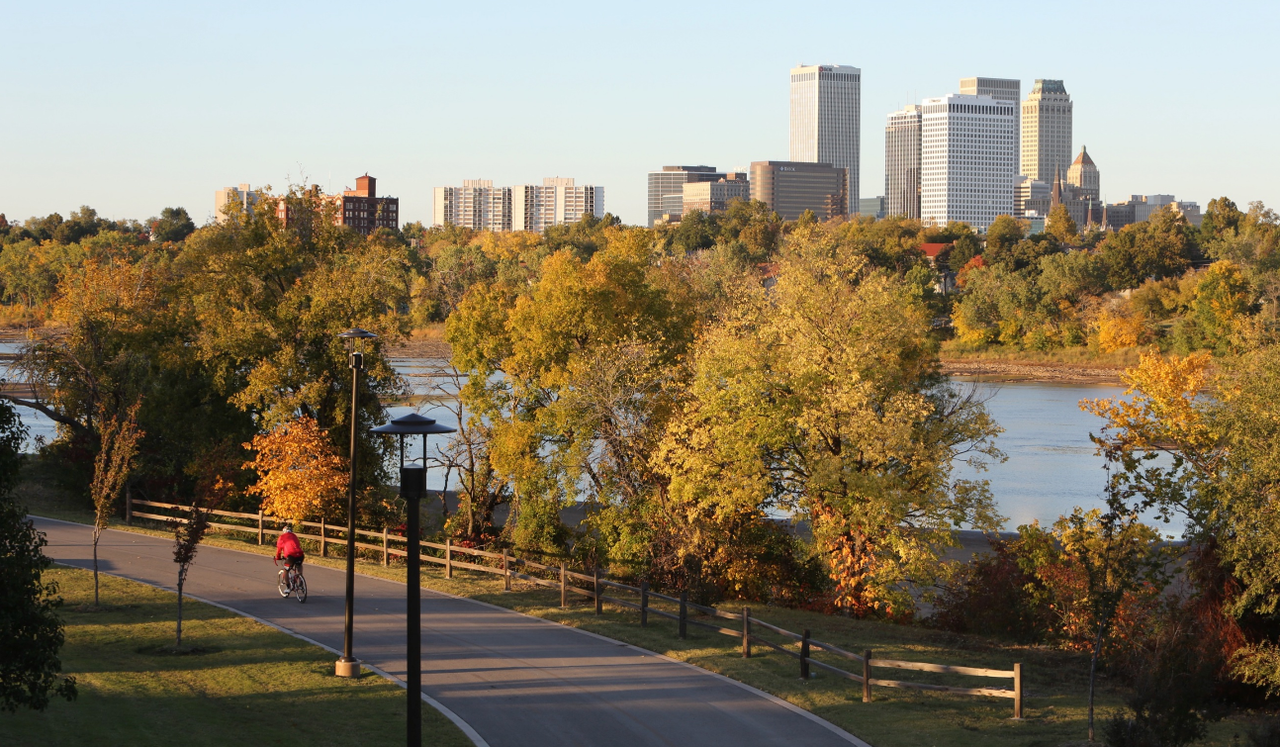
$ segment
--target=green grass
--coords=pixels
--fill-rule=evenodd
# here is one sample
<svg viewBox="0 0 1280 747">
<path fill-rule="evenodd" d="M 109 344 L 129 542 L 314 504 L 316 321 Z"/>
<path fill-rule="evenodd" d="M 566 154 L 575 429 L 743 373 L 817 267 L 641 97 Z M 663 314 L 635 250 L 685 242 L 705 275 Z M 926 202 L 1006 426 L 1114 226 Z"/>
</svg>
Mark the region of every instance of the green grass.
<svg viewBox="0 0 1280 747">
<path fill-rule="evenodd" d="M 952 695 L 932 692 L 875 688 L 873 704 L 862 704 L 860 685 L 815 669 L 810 681 L 801 681 L 796 660 L 756 645 L 752 659 L 742 659 L 739 639 L 690 626 L 687 640 L 678 640 L 674 622 L 651 616 L 649 628 L 640 628 L 637 612 L 605 604 L 605 614 L 597 618 L 588 599 L 571 594 L 571 608 L 560 610 L 558 592 L 518 581 L 513 592 L 504 592 L 500 577 L 460 570 L 447 580 L 438 566 L 427 564 L 423 570 L 423 587 L 486 602 L 603 635 L 716 672 L 776 695 L 825 718 L 878 747 L 1055 747 L 1082 742 L 1086 735 L 1087 658 L 1049 648 L 1015 646 L 976 636 L 960 636 L 922 627 L 851 619 L 791 609 L 753 605 L 753 615 L 794 632 L 809 628 L 813 636 L 858 653 L 870 647 L 876 657 L 1009 670 L 1013 662 L 1022 662 L 1024 675 L 1024 720 L 1012 721 L 1012 700 Z M 91 513 L 62 498 L 42 503 L 56 492 L 23 488 L 33 513 L 78 521 L 91 521 Z M 950 676 L 900 670 L 879 670 L 873 677 L 973 687 L 1008 687 L 1008 680 Z M 1213 725 L 1204 746 L 1234 747 L 1244 724 L 1244 715 Z M 260 547 L 249 535 L 210 534 L 205 544 L 271 554 L 275 547 Z M 1120 695 L 1103 676 L 1096 704 L 1099 732 L 1104 719 L 1121 708 Z M 404 582 L 403 565 L 382 566 L 379 559 L 358 559 L 357 572 Z M 310 547 L 308 564 L 344 569 L 340 557 L 322 558 Z M 848 670 L 858 665 L 817 653 L 819 659 Z M 162 536 L 172 534 L 154 527 L 132 526 L 132 531 Z"/>
<path fill-rule="evenodd" d="M 331 653 L 261 624 L 192 600 L 184 602 L 184 643 L 205 652 L 178 656 L 162 652 L 174 643 L 176 595 L 135 582 L 102 576 L 102 611 L 92 611 L 92 573 L 75 569 L 53 568 L 45 576 L 58 583 L 66 603 L 60 612 L 66 626 L 66 642 L 61 652 L 64 673 L 75 676 L 79 693 L 76 701 L 55 700 L 45 712 L 0 713 L 0 745 L 92 745 L 96 747 L 162 745 L 335 745 L 404 743 L 405 690 L 371 673 L 353 681 L 334 677 Z M 423 723 L 424 745 L 462 747 L 472 743 L 440 713 L 424 703 Z"/>
</svg>

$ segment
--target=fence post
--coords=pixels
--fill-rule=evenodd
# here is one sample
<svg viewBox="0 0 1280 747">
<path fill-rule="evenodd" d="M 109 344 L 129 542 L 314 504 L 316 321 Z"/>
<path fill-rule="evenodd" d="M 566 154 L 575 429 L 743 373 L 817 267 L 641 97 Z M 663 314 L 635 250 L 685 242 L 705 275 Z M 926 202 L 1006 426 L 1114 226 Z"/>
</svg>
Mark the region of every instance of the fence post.
<svg viewBox="0 0 1280 747">
<path fill-rule="evenodd" d="M 320 551 L 321 557 L 327 557 L 327 551 L 326 532 L 327 526 L 325 518 L 322 515 L 320 523 Z"/>
<path fill-rule="evenodd" d="M 1014 720 L 1022 720 L 1022 672 L 1020 663 L 1014 663 L 1013 668 L 1014 675 L 1013 679 L 1014 693 Z"/>
<path fill-rule="evenodd" d="M 126 525 L 132 525 L 132 502 L 131 487 L 126 483 L 125 490 L 125 519 Z"/>
<path fill-rule="evenodd" d="M 600 570 L 597 566 L 594 570 L 594 591 L 595 613 L 597 615 L 602 615 L 601 585 Z"/>
<path fill-rule="evenodd" d="M 681 591 L 679 605 L 678 628 L 678 635 L 680 639 L 685 639 L 687 631 L 687 591 Z"/>
<path fill-rule="evenodd" d="M 864 665 L 863 668 L 863 702 L 868 703 L 872 702 L 871 684 L 872 674 L 871 662 L 872 654 L 872 650 L 865 650 L 863 658 Z"/>
<path fill-rule="evenodd" d="M 446 537 L 445 560 L 445 575 L 446 579 L 451 579 L 453 574 L 452 559 L 452 547 L 451 538 Z"/>
<path fill-rule="evenodd" d="M 742 607 L 742 654 L 743 658 L 751 658 L 750 627 L 750 607 Z"/>
<path fill-rule="evenodd" d="M 388 531 L 385 526 L 382 535 L 383 554 L 382 561 L 383 566 L 385 567 L 389 565 L 388 538 Z"/>
<path fill-rule="evenodd" d="M 810 631 L 804 628 L 801 642 L 800 657 L 800 675 L 803 680 L 809 679 L 810 675 L 810 668 L 809 664 L 810 648 L 809 640 L 810 638 Z"/>
<path fill-rule="evenodd" d="M 512 582 L 509 567 L 509 550 L 504 547 L 502 558 L 502 568 L 504 580 L 504 591 L 511 591 L 512 587 Z"/>
<path fill-rule="evenodd" d="M 561 598 L 560 607 L 563 609 L 568 607 L 567 590 L 567 581 L 565 563 L 560 563 L 560 588 Z"/>
<path fill-rule="evenodd" d="M 264 533 L 263 512 L 259 510 L 257 518 L 258 526 L 258 545 L 264 545 Z"/>
<path fill-rule="evenodd" d="M 642 627 L 647 627 L 648 611 L 649 587 L 647 580 L 641 580 L 640 585 L 640 623 Z"/>
</svg>

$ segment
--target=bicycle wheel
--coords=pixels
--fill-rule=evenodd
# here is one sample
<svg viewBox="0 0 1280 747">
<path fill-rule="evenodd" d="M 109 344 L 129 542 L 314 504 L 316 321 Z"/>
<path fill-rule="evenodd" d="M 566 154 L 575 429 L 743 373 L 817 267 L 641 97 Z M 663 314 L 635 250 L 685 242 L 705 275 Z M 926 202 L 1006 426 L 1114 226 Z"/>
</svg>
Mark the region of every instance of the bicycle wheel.
<svg viewBox="0 0 1280 747">
<path fill-rule="evenodd" d="M 304 577 L 300 573 L 295 576 L 295 585 L 294 589 L 297 600 L 301 603 L 305 603 L 307 596 L 307 585 Z"/>
<path fill-rule="evenodd" d="M 282 598 L 287 598 L 291 592 L 289 581 L 288 573 L 287 569 L 281 569 L 278 573 L 278 590 Z"/>
</svg>

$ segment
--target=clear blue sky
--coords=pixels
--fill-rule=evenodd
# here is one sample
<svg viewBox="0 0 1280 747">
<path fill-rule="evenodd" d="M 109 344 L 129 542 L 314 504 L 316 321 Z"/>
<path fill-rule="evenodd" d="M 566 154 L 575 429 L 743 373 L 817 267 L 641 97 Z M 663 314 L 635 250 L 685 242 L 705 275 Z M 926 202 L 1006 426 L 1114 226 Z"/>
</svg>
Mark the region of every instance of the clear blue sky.
<svg viewBox="0 0 1280 747">
<path fill-rule="evenodd" d="M 1133 193 L 1167 193 L 1202 203 L 1225 193 L 1242 206 L 1257 199 L 1280 209 L 1276 33 L 1280 28 L 1280 2 L 850 3 L 502 3 L 289 2 L 285 3 L 64 2 L 8 3 L 0 59 L 5 74 L 0 115 L 0 211 L 17 220 L 89 204 L 106 216 L 145 219 L 167 206 L 185 206 L 199 224 L 212 215 L 214 190 L 244 182 L 280 187 L 305 181 L 338 191 L 366 171 L 378 178 L 379 193 L 399 196 L 403 220 L 431 221 L 431 188 L 477 177 L 508 185 L 559 175 L 606 187 L 606 208 L 633 224 L 645 220 L 645 173 L 666 164 L 706 164 L 727 168 L 787 157 L 788 69 L 799 62 L 850 64 L 863 69 L 862 195 L 883 192 L 883 117 L 902 104 L 958 90 L 958 78 L 973 75 L 1021 78 L 1024 97 L 1036 78 L 1062 78 L 1075 103 L 1074 148 L 1086 145 L 1100 168 L 1104 195 L 1113 202 Z"/>
</svg>

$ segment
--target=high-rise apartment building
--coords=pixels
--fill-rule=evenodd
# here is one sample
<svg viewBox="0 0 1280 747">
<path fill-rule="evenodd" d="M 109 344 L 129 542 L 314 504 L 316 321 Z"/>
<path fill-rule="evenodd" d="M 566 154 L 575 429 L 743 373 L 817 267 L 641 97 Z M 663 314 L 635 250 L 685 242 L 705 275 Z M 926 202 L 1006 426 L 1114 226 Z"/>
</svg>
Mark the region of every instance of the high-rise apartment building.
<svg viewBox="0 0 1280 747">
<path fill-rule="evenodd" d="M 510 187 L 494 187 L 491 180 L 464 180 L 463 187 L 435 187 L 433 225 L 455 225 L 480 230 L 502 231 L 519 230 L 541 231 L 550 226 L 577 222 L 589 214 L 602 218 L 604 214 L 604 188 L 600 186 L 575 186 L 574 178 L 545 178 L 542 185 L 518 185 Z"/>
<path fill-rule="evenodd" d="M 997 101 L 1012 103 L 1015 108 L 1015 134 L 1014 147 L 1015 159 L 1020 151 L 1020 122 L 1018 112 L 1018 106 L 1021 99 L 1020 92 L 1022 83 L 1017 79 L 1008 79 L 981 77 L 969 77 L 960 80 L 960 94 L 969 95 L 983 95 L 990 96 Z"/>
<path fill-rule="evenodd" d="M 1082 147 L 1082 151 L 1072 163 L 1067 172 L 1067 181 L 1074 189 L 1075 196 L 1079 199 L 1100 200 L 1100 174 L 1094 162 L 1087 152 L 1087 148 Z"/>
<path fill-rule="evenodd" d="M 578 222 L 589 214 L 599 218 L 604 216 L 604 188 L 600 186 L 576 186 L 574 178 L 549 177 L 544 179 L 542 185 L 525 185 L 512 187 L 512 229 L 540 232 L 551 226 Z"/>
<path fill-rule="evenodd" d="M 845 191 L 848 181 L 846 170 L 825 164 L 791 161 L 763 161 L 751 163 L 750 189 L 751 199 L 761 201 L 785 220 L 797 220 L 806 210 L 811 210 L 820 221 L 848 215 L 848 199 Z"/>
<path fill-rule="evenodd" d="M 860 154 L 860 92 L 861 74 L 859 68 L 840 65 L 802 65 L 791 70 L 790 105 L 790 161 L 825 164 L 846 170 L 845 198 L 848 205 L 857 205 L 860 197 L 859 184 Z"/>
<path fill-rule="evenodd" d="M 903 110 L 889 114 L 885 134 L 885 158 L 886 170 L 885 181 L 886 213 L 890 215 L 898 215 L 913 219 L 920 219 L 921 107 L 909 104 Z"/>
<path fill-rule="evenodd" d="M 433 211 L 435 225 L 453 225 L 476 230 L 507 231 L 512 230 L 512 187 L 494 187 L 491 180 L 464 180 L 462 187 L 438 187 L 434 188 Z"/>
<path fill-rule="evenodd" d="M 1072 142 L 1072 118 L 1073 104 L 1061 80 L 1037 79 L 1028 97 L 1021 105 L 1021 146 L 1020 173 L 1042 182 L 1051 183 L 1057 168 L 1066 173 L 1071 162 Z"/>
<path fill-rule="evenodd" d="M 693 210 L 698 210 L 704 213 L 723 212 L 727 210 L 729 202 L 735 199 L 743 201 L 750 200 L 750 188 L 746 173 L 735 172 L 728 174 L 716 181 L 687 182 L 683 185 L 682 200 L 683 215 Z"/>
<path fill-rule="evenodd" d="M 258 193 L 251 190 L 249 184 L 243 183 L 236 187 L 230 187 L 215 191 L 215 222 L 222 223 L 229 219 L 226 213 L 228 206 L 234 204 L 239 205 L 242 212 L 247 215 L 251 215 L 259 197 Z"/>
<path fill-rule="evenodd" d="M 979 230 L 985 230 L 998 215 L 1012 215 L 1014 210 L 1015 153 L 1014 148 L 1016 104 L 998 101 L 992 97 L 952 94 L 941 98 L 925 99 L 921 104 L 921 220 L 942 226 L 951 221 L 962 221 Z"/>
<path fill-rule="evenodd" d="M 648 227 L 651 227 L 666 215 L 677 220 L 683 213 L 683 188 L 686 183 L 713 182 L 727 178 L 727 174 L 717 171 L 713 166 L 664 166 L 661 171 L 649 172 L 647 186 Z"/>
</svg>

